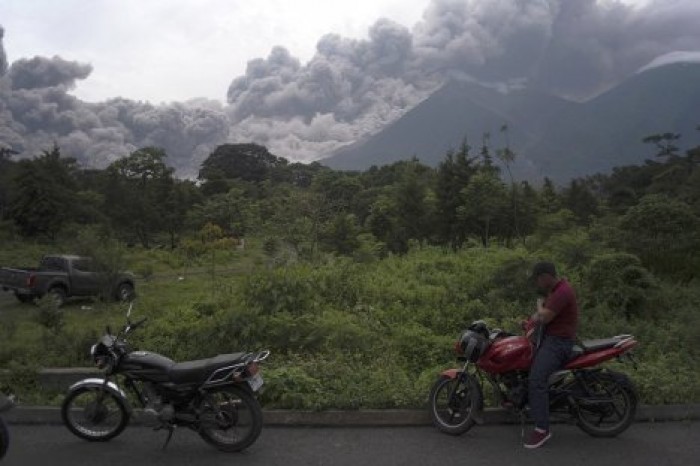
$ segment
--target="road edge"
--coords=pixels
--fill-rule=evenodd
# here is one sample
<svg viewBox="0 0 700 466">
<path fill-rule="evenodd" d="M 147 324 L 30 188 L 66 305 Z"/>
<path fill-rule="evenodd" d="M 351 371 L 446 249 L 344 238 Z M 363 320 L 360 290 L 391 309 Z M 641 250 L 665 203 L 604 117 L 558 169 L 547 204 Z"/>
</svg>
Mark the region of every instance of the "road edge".
<svg viewBox="0 0 700 466">
<path fill-rule="evenodd" d="M 338 410 L 320 411 L 272 410 L 264 410 L 264 425 L 269 426 L 310 427 L 377 427 L 424 426 L 432 424 L 428 410 L 413 410 L 370 410 L 344 411 Z M 688 405 L 644 405 L 637 407 L 636 422 L 692 421 L 700 419 L 700 404 Z M 51 425 L 61 424 L 60 407 L 18 406 L 2 415 L 9 424 L 36 425 L 38 424 Z M 484 419 L 487 424 L 499 424 L 520 423 L 519 417 L 502 409 L 487 409 L 484 414 Z M 131 425 L 148 425 L 148 420 L 140 410 L 135 410 L 131 421 Z"/>
</svg>

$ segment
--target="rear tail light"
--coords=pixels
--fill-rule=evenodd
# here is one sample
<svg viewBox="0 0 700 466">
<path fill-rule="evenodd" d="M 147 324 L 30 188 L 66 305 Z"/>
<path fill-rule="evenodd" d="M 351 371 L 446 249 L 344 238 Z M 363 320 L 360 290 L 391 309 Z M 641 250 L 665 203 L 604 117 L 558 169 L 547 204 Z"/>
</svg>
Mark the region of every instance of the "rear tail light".
<svg viewBox="0 0 700 466">
<path fill-rule="evenodd" d="M 35 285 L 36 281 L 36 275 L 32 274 L 31 273 L 28 277 L 26 282 L 27 288 L 31 288 Z"/>
<path fill-rule="evenodd" d="M 239 372 L 234 372 L 233 379 L 238 382 L 241 382 L 254 376 L 259 373 L 259 365 L 256 363 L 252 363 L 246 367 L 246 368 Z"/>
<path fill-rule="evenodd" d="M 247 375 L 253 377 L 251 376 L 255 376 L 259 371 L 259 366 L 257 363 L 253 363 L 249 365 L 246 371 Z"/>
</svg>

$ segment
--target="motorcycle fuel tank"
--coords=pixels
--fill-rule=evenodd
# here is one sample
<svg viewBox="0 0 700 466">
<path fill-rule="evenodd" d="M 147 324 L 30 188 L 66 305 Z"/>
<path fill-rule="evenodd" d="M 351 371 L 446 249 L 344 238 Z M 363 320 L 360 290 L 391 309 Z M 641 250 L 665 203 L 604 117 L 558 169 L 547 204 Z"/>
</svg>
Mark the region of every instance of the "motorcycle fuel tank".
<svg viewBox="0 0 700 466">
<path fill-rule="evenodd" d="M 169 380 L 168 374 L 170 367 L 175 363 L 170 359 L 160 354 L 144 351 L 134 351 L 124 356 L 120 365 L 120 371 L 125 373 L 136 379 L 160 382 L 165 382 Z"/>
<path fill-rule="evenodd" d="M 513 371 L 520 371 L 527 370 L 531 367 L 532 353 L 532 347 L 528 339 L 523 336 L 512 336 L 494 340 L 477 362 L 478 367 L 490 373 L 503 373 Z"/>
</svg>

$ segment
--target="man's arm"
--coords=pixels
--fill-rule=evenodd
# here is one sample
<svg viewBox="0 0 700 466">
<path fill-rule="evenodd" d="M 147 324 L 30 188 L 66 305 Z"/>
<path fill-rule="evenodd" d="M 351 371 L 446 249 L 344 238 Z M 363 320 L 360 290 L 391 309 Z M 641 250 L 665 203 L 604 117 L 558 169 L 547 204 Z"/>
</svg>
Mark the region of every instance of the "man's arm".
<svg viewBox="0 0 700 466">
<path fill-rule="evenodd" d="M 541 323 L 545 325 L 549 323 L 557 314 L 557 313 L 543 306 L 543 299 L 538 299 L 537 304 L 537 311 L 532 315 L 532 320 L 537 323 Z"/>
</svg>

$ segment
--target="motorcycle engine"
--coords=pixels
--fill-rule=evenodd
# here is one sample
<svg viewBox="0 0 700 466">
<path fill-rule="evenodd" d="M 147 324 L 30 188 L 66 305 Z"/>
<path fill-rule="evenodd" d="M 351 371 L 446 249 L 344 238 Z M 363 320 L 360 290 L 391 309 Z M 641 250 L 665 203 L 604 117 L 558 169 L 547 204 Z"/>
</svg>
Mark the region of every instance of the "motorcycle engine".
<svg viewBox="0 0 700 466">
<path fill-rule="evenodd" d="M 145 413 L 155 420 L 163 422 L 167 422 L 173 420 L 175 415 L 174 408 L 169 402 L 163 402 L 152 383 L 146 383 L 142 386 L 147 403 L 144 409 L 144 413 Z"/>
<path fill-rule="evenodd" d="M 517 373 L 508 373 L 501 376 L 501 381 L 506 387 L 506 397 L 515 409 L 521 410 L 526 405 L 528 398 L 528 387 L 527 378 L 521 374 Z"/>
</svg>

